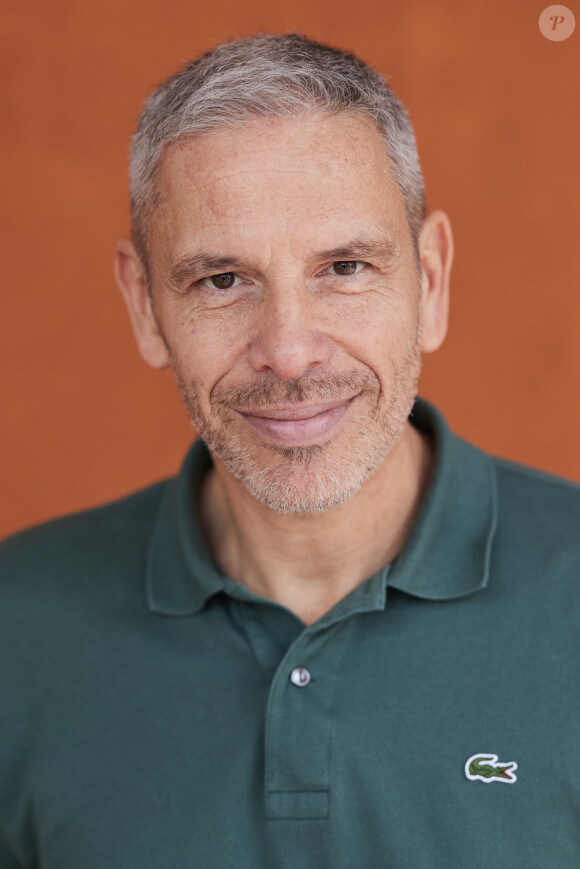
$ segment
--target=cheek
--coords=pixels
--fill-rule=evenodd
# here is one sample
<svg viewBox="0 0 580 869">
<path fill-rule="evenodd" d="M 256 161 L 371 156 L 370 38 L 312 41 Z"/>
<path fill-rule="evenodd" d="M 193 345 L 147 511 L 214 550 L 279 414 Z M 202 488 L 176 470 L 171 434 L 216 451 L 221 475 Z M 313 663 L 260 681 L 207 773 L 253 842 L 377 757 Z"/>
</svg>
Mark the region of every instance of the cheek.
<svg viewBox="0 0 580 869">
<path fill-rule="evenodd" d="M 188 315 L 180 318 L 174 324 L 170 348 L 175 365 L 179 370 L 182 378 L 195 387 L 202 402 L 204 395 L 208 395 L 214 387 L 234 366 L 243 346 L 235 329 L 220 318 Z"/>
<path fill-rule="evenodd" d="M 394 294 L 381 293 L 373 296 L 369 294 L 356 298 L 348 299 L 349 304 L 343 306 L 340 322 L 340 342 L 343 347 L 369 364 L 395 360 L 399 354 L 405 355 L 409 347 L 414 345 L 416 335 L 418 310 L 409 298 Z"/>
</svg>

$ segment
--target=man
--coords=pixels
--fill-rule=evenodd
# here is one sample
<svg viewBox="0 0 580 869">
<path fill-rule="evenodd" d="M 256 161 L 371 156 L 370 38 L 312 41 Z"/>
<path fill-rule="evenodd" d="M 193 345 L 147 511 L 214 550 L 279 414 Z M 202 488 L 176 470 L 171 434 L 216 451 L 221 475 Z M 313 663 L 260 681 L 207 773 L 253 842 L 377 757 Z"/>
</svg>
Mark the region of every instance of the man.
<svg viewBox="0 0 580 869">
<path fill-rule="evenodd" d="M 259 35 L 219 45 L 164 83 L 145 105 L 131 153 L 132 238 L 118 243 L 115 269 L 142 356 L 155 369 L 170 365 L 198 436 L 178 476 L 116 503 L 26 532 L 4 543 L 2 555 L 2 716 L 0 738 L 0 866 L 50 869 L 332 867 L 577 867 L 580 862 L 580 782 L 578 665 L 579 487 L 489 456 L 452 434 L 438 410 L 416 396 L 422 355 L 438 348 L 445 337 L 453 244 L 449 220 L 440 210 L 427 214 L 415 142 L 406 112 L 378 74 L 352 55 L 298 36 Z"/>
</svg>

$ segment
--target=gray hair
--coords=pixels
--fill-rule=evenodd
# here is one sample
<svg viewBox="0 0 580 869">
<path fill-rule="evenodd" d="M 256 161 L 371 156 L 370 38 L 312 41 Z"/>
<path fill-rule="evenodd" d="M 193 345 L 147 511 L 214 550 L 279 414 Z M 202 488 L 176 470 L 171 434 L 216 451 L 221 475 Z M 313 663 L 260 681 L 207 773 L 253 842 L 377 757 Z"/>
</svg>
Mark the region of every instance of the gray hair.
<svg viewBox="0 0 580 869">
<path fill-rule="evenodd" d="M 349 112 L 365 116 L 374 122 L 385 144 L 395 181 L 402 194 L 417 263 L 419 234 L 426 212 L 424 185 L 414 134 L 407 112 L 380 74 L 353 54 L 309 39 L 297 33 L 278 35 L 259 33 L 247 38 L 239 38 L 218 45 L 166 80 L 147 100 L 140 115 L 131 145 L 130 164 L 131 223 L 133 242 L 147 271 L 147 226 L 158 197 L 156 182 L 164 152 L 179 140 L 196 137 L 217 129 L 261 117 L 295 117 L 311 113 L 331 116 Z"/>
</svg>

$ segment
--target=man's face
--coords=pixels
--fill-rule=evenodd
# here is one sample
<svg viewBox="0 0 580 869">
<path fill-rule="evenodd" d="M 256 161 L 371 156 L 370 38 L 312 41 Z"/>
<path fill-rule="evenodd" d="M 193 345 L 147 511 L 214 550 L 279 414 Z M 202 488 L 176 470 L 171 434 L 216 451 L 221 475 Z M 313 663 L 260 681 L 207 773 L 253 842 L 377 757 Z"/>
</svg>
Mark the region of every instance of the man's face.
<svg viewBox="0 0 580 869">
<path fill-rule="evenodd" d="M 296 512 L 326 510 L 350 499 L 384 459 L 402 431 L 416 395 L 420 369 L 421 337 L 419 281 L 402 197 L 394 182 L 383 142 L 372 124 L 351 115 L 333 118 L 260 119 L 179 144 L 166 154 L 159 179 L 160 203 L 150 227 L 150 271 L 155 316 L 184 402 L 194 425 L 216 458 L 256 498 L 277 511 Z"/>
</svg>

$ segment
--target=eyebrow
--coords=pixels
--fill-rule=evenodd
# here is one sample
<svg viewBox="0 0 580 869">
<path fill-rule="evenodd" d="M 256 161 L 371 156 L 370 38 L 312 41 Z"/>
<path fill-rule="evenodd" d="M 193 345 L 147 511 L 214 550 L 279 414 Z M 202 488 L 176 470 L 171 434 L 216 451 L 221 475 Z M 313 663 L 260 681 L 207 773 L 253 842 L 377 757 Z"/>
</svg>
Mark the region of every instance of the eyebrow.
<svg viewBox="0 0 580 869">
<path fill-rule="evenodd" d="M 364 258 L 377 259 L 386 263 L 395 259 L 399 251 L 399 247 L 393 239 L 387 236 L 375 237 L 366 235 L 356 237 L 342 245 L 310 253 L 309 260 L 330 260 L 335 261 Z M 234 269 L 249 268 L 250 264 L 246 261 L 237 257 L 219 255 L 202 251 L 181 257 L 170 269 L 169 278 L 170 283 L 178 287 L 198 274 L 211 275 L 223 273 Z"/>
</svg>

